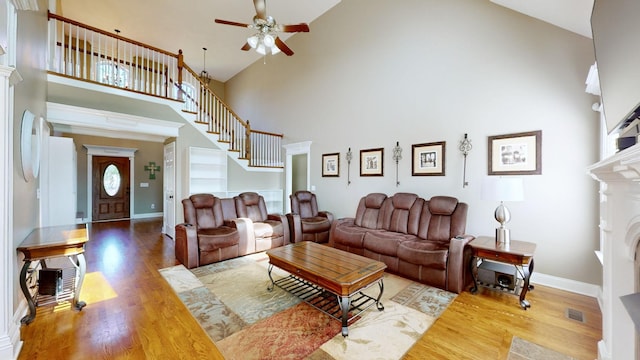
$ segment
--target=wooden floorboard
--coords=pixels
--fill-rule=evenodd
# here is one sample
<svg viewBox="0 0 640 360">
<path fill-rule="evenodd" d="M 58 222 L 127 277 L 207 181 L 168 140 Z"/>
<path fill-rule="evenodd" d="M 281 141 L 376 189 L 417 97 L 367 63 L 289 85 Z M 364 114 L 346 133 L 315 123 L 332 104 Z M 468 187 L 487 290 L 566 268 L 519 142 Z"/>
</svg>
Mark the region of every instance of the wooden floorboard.
<svg viewBox="0 0 640 360">
<path fill-rule="evenodd" d="M 177 264 L 173 250 L 173 240 L 161 234 L 161 220 L 136 220 L 93 224 L 89 242 L 86 247 L 87 273 L 81 299 L 87 301 L 87 306 L 80 312 L 72 310 L 68 306 L 40 307 L 33 323 L 21 327 L 23 345 L 19 359 L 223 359 L 218 350 L 158 272 L 159 269 Z M 483 289 L 476 295 L 465 292 L 459 295 L 455 301 L 406 355 L 404 359 L 506 359 L 513 335 L 580 359 L 597 359 L 596 343 L 601 339 L 601 317 L 596 299 L 541 286 L 526 295 L 532 307 L 525 311 L 520 308 L 516 297 Z M 582 311 L 586 320 L 585 324 L 565 317 L 567 307 Z"/>
</svg>

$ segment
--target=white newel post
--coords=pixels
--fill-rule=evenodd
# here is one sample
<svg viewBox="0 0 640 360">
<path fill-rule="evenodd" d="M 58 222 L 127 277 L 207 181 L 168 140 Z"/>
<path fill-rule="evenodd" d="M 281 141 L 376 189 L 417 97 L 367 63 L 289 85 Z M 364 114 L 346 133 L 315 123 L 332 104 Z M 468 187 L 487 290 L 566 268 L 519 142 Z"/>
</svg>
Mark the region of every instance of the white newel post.
<svg viewBox="0 0 640 360">
<path fill-rule="evenodd" d="M 13 260 L 16 255 L 13 243 L 12 194 L 13 164 L 13 118 L 12 103 L 13 99 L 10 78 L 15 69 L 11 67 L 0 65 L 0 190 L 0 243 L 0 288 L 3 288 L 0 292 L 0 359 L 16 359 L 21 346 L 19 326 L 13 318 L 14 310 L 13 302 L 15 281 L 14 277 Z"/>
<path fill-rule="evenodd" d="M 589 173 L 603 184 L 600 196 L 600 225 L 602 241 L 603 291 L 601 302 L 602 318 L 602 339 L 598 345 L 598 356 L 600 360 L 635 360 L 637 351 L 636 330 L 633 322 L 619 297 L 639 291 L 638 283 L 640 276 L 637 272 L 634 261 L 640 235 L 640 145 L 636 145 L 589 167 Z"/>
</svg>

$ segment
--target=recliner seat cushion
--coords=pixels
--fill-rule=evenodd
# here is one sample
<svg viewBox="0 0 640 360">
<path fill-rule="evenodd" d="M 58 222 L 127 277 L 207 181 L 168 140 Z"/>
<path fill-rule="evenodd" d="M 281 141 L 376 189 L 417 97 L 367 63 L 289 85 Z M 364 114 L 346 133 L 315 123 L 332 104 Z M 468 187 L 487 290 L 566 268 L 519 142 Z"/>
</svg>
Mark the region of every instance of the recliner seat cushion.
<svg viewBox="0 0 640 360">
<path fill-rule="evenodd" d="M 203 251 L 210 251 L 239 244 L 239 234 L 237 230 L 233 228 L 224 226 L 216 228 L 210 229 L 200 229 L 198 232 L 199 248 Z"/>
<path fill-rule="evenodd" d="M 257 222 L 253 224 L 255 237 L 260 238 L 279 237 L 284 235 L 283 226 L 281 222 L 272 220 L 267 220 L 263 222 Z"/>
<path fill-rule="evenodd" d="M 364 237 L 363 246 L 364 248 L 377 254 L 386 255 L 396 257 L 397 253 L 398 247 L 402 242 L 416 239 L 416 236 L 380 230 L 378 231 L 368 231 Z"/>
<path fill-rule="evenodd" d="M 432 242 L 423 240 L 417 240 L 413 241 L 406 241 L 401 243 L 398 248 L 397 253 L 398 258 L 412 264 L 425 266 L 431 268 L 445 270 L 447 266 L 448 247 L 447 247 L 436 242 Z"/>
<path fill-rule="evenodd" d="M 365 234 L 371 230 L 363 228 L 352 223 L 349 224 L 344 224 L 340 226 L 335 228 L 333 241 L 337 244 L 339 244 L 354 248 L 363 249 L 363 241 Z"/>
<path fill-rule="evenodd" d="M 317 216 L 315 217 L 301 218 L 302 232 L 305 233 L 315 233 L 322 232 L 330 230 L 331 224 L 329 220 L 324 217 Z"/>
</svg>

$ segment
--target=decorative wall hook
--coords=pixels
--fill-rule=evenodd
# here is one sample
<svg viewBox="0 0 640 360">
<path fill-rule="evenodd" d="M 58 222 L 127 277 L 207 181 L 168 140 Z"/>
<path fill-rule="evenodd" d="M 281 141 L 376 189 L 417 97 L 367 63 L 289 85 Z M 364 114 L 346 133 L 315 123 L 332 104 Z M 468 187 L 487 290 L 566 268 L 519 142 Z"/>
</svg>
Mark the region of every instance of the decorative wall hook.
<svg viewBox="0 0 640 360">
<path fill-rule="evenodd" d="M 149 165 L 145 165 L 144 168 L 145 171 L 149 171 L 149 179 L 154 179 L 157 177 L 156 176 L 155 172 L 158 171 L 158 173 L 161 169 L 161 167 L 156 165 L 155 162 L 149 162 Z"/>
<path fill-rule="evenodd" d="M 349 186 L 351 182 L 350 179 L 350 167 L 351 161 L 353 157 L 353 155 L 351 151 L 351 148 L 349 147 L 348 151 L 346 154 L 346 158 L 348 166 L 348 184 Z"/>
<path fill-rule="evenodd" d="M 472 148 L 471 140 L 468 139 L 468 136 L 466 132 L 464 135 L 464 139 L 460 141 L 459 149 L 462 153 L 464 157 L 463 174 L 463 188 L 467 186 L 468 186 L 468 182 L 466 180 L 466 164 L 467 156 L 470 151 Z"/>
<path fill-rule="evenodd" d="M 396 145 L 393 149 L 393 153 L 392 157 L 396 164 L 396 186 L 399 186 L 398 173 L 398 164 L 402 157 L 401 152 L 402 154 L 402 149 L 399 145 L 399 142 L 397 141 Z"/>
</svg>

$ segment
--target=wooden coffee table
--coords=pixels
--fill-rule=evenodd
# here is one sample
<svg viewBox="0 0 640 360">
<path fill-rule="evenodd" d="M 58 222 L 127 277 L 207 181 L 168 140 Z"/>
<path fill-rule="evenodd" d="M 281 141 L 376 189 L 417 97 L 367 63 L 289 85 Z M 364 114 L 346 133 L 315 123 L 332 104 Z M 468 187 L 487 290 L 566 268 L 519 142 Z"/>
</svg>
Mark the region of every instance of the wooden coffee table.
<svg viewBox="0 0 640 360">
<path fill-rule="evenodd" d="M 342 336 L 348 336 L 348 323 L 354 318 L 374 304 L 380 312 L 385 309 L 380 300 L 384 289 L 383 282 L 383 275 L 386 267 L 384 263 L 327 246 L 307 241 L 299 242 L 267 251 L 269 259 L 268 273 L 271 283 L 267 290 L 272 291 L 275 285 L 297 296 L 314 307 L 338 320 L 342 320 Z M 361 292 L 375 283 L 379 284 L 380 294 L 375 298 Z M 275 266 L 292 274 L 287 277 L 276 280 L 272 278 L 272 271 Z"/>
</svg>

